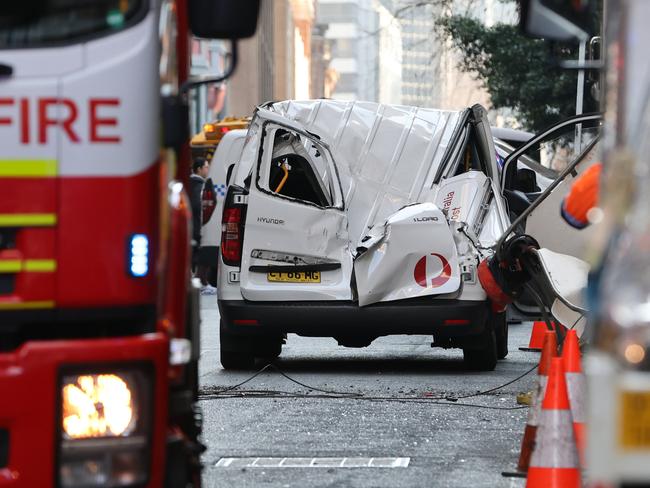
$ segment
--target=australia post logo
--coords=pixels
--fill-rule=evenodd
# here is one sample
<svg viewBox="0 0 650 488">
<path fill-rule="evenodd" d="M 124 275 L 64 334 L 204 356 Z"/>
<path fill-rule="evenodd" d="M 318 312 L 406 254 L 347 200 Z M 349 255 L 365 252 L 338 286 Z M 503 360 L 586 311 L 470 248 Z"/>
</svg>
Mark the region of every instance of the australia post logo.
<svg viewBox="0 0 650 488">
<path fill-rule="evenodd" d="M 60 131 L 71 143 L 120 143 L 121 139 L 118 133 L 119 121 L 117 116 L 119 111 L 120 100 L 115 98 L 91 98 L 84 102 L 74 100 L 67 98 L 39 98 L 35 99 L 25 98 L 0 97 L 0 130 L 7 127 L 14 127 L 18 129 L 20 143 L 25 144 L 35 143 L 43 145 L 56 138 L 56 130 Z"/>
<path fill-rule="evenodd" d="M 414 278 L 417 284 L 424 288 L 437 288 L 442 286 L 449 281 L 452 273 L 451 266 L 447 259 L 439 253 L 431 253 L 420 258 L 416 264 L 414 270 Z"/>
</svg>

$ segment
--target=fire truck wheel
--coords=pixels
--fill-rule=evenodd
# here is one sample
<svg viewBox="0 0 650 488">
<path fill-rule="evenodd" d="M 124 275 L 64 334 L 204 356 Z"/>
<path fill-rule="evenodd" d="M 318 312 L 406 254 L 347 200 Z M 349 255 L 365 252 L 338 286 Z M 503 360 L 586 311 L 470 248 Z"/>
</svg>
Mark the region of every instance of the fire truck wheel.
<svg viewBox="0 0 650 488">
<path fill-rule="evenodd" d="M 497 345 L 495 331 L 490 327 L 488 327 L 485 333 L 483 343 L 480 348 L 467 348 L 463 349 L 464 361 L 467 367 L 472 370 L 485 371 L 491 371 L 495 369 L 497 362 Z"/>
<path fill-rule="evenodd" d="M 492 326 L 495 332 L 496 339 L 497 357 L 499 359 L 503 359 L 507 357 L 508 353 L 508 323 L 506 319 L 506 315 L 505 311 L 500 313 L 491 313 Z"/>
</svg>

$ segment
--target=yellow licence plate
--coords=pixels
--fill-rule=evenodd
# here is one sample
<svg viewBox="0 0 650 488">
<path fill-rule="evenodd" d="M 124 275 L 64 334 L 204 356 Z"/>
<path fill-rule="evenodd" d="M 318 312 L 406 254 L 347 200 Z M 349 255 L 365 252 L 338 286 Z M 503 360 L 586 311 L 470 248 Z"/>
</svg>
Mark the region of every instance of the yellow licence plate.
<svg viewBox="0 0 650 488">
<path fill-rule="evenodd" d="M 620 393 L 620 420 L 619 424 L 620 428 L 620 444 L 623 449 L 636 450 L 643 450 L 650 449 L 650 391 L 624 391 Z"/>
<path fill-rule="evenodd" d="M 320 271 L 301 271 L 299 272 L 271 272 L 267 273 L 267 280 L 271 282 L 306 283 L 320 283 L 321 281 Z"/>
</svg>

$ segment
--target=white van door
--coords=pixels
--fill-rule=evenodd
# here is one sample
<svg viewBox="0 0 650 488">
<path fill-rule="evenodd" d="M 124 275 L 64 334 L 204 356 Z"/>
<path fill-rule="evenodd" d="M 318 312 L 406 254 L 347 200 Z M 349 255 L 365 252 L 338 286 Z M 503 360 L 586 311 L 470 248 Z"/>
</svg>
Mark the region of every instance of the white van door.
<svg viewBox="0 0 650 488">
<path fill-rule="evenodd" d="M 528 216 L 520 229 L 532 236 L 544 247 L 560 253 L 582 258 L 587 244 L 593 236 L 591 228 L 577 229 L 568 224 L 561 216 L 560 210 L 563 199 L 569 191 L 574 180 L 587 169 L 596 162 L 599 148 L 598 139 L 601 129 L 600 124 L 603 117 L 599 114 L 589 114 L 569 118 L 541 132 L 511 154 L 505 160 L 501 176 L 504 197 L 508 204 L 512 221 L 536 202 L 536 207 Z M 542 192 L 558 178 L 564 169 L 573 165 L 573 170 L 565 176 L 551 193 L 538 202 Z"/>
<path fill-rule="evenodd" d="M 297 127 L 267 121 L 263 126 L 257 165 L 252 169 L 246 216 L 240 278 L 241 295 L 246 299 L 260 301 L 296 301 L 351 300 L 352 255 L 349 250 L 349 240 L 341 186 L 329 147 L 315 136 Z"/>
<path fill-rule="evenodd" d="M 583 260 L 587 244 L 593 236 L 593 228 L 577 229 L 568 224 L 561 216 L 562 201 L 569 191 L 574 180 L 597 161 L 602 118 L 601 114 L 587 114 L 567 119 L 547 129 L 534 137 L 511 154 L 505 160 L 501 177 L 504 196 L 509 205 L 510 217 L 513 222 L 521 216 L 525 216 L 513 231 L 530 235 L 538 241 L 541 248 L 527 259 L 527 270 L 532 277 L 538 296 L 526 291 L 515 303 L 516 316 L 540 318 L 539 301 L 543 302 L 555 319 L 568 326 L 573 326 L 581 333 L 585 318 L 583 291 L 586 286 L 589 267 Z"/>
</svg>

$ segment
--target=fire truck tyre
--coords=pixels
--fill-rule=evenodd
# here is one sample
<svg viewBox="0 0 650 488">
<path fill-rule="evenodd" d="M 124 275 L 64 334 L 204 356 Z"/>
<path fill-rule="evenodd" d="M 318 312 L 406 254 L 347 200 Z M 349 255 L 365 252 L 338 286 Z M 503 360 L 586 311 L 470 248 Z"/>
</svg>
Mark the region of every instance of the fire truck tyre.
<svg viewBox="0 0 650 488">
<path fill-rule="evenodd" d="M 472 370 L 485 371 L 491 371 L 495 369 L 497 362 L 497 345 L 495 332 L 492 328 L 488 327 L 485 334 L 483 345 L 479 348 L 467 348 L 463 349 L 464 360 L 467 367 Z"/>
<path fill-rule="evenodd" d="M 507 357 L 508 353 L 508 323 L 506 319 L 506 312 L 491 314 L 490 320 L 492 321 L 492 327 L 495 332 L 496 339 L 497 357 L 499 359 L 503 359 Z"/>
<path fill-rule="evenodd" d="M 198 472 L 198 483 L 193 483 L 192 467 L 191 465 L 190 456 L 181 436 L 177 436 L 173 439 L 168 439 L 167 452 L 167 457 L 164 487 L 169 488 L 189 487 L 196 488 L 200 488 L 200 468 Z"/>
</svg>

